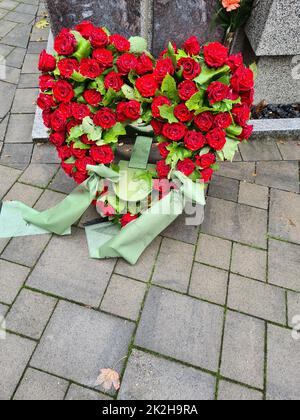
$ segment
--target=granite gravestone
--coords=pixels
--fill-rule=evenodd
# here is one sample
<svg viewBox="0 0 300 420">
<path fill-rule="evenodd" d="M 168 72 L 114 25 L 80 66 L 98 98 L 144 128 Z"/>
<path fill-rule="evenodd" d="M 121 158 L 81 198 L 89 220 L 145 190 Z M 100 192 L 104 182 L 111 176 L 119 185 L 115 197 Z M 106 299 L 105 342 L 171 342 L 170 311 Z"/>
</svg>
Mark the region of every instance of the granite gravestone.
<svg viewBox="0 0 300 420">
<path fill-rule="evenodd" d="M 46 0 L 50 15 L 53 33 L 57 33 L 62 27 L 71 27 L 84 20 L 91 20 L 94 24 L 107 27 L 113 32 L 118 32 L 125 36 L 141 35 L 147 38 L 155 55 L 164 49 L 171 39 L 180 45 L 185 39 L 196 34 L 203 43 L 212 40 L 222 40 L 223 30 L 213 30 L 211 26 L 212 17 L 215 11 L 216 0 L 101 0 Z"/>
</svg>

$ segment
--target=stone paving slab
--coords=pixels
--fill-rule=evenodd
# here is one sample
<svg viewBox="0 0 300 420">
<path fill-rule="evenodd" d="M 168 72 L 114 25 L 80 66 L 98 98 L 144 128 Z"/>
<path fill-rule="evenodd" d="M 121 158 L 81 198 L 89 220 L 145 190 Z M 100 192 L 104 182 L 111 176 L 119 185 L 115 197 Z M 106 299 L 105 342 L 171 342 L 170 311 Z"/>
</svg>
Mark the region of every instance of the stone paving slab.
<svg viewBox="0 0 300 420">
<path fill-rule="evenodd" d="M 263 139 L 265 140 L 258 140 L 246 142 L 241 143 L 239 149 L 242 156 L 243 160 L 248 161 L 255 161 L 253 162 L 262 161 L 281 161 L 282 159 L 281 155 L 277 147 L 277 144 L 273 140 L 269 140 Z"/>
<path fill-rule="evenodd" d="M 232 274 L 230 278 L 228 301 L 228 307 L 235 310 L 281 324 L 286 324 L 286 308 L 285 293 L 282 289 L 243 277 Z"/>
<path fill-rule="evenodd" d="M 33 148 L 32 144 L 15 144 L 9 143 L 4 145 L 0 159 L 0 163 L 15 168 L 24 170 L 30 162 L 32 150 Z"/>
<path fill-rule="evenodd" d="M 1 181 L 0 186 L 0 199 L 4 198 L 3 197 L 16 181 L 21 174 L 21 171 L 7 167 L 6 166 L 0 165 L 0 177 Z"/>
<path fill-rule="evenodd" d="M 55 164 L 30 164 L 24 172 L 20 178 L 20 182 L 43 188 L 47 187 L 49 183 L 57 171 L 59 166 Z"/>
<path fill-rule="evenodd" d="M 245 246 L 238 244 L 234 244 L 233 249 L 231 271 L 246 277 L 249 277 L 257 280 L 266 281 L 267 267 L 267 252 Z"/>
<path fill-rule="evenodd" d="M 108 315 L 65 302 L 60 302 L 57 307 L 31 361 L 32 366 L 89 387 L 94 388 L 97 377 L 101 369 L 115 366 L 120 373 L 124 364 L 123 357 L 127 355 L 129 346 L 134 329 L 133 323 Z"/>
<path fill-rule="evenodd" d="M 269 228 L 269 232 L 272 237 L 279 238 L 288 241 L 300 244 L 300 195 L 273 189 L 271 191 L 270 213 Z"/>
<path fill-rule="evenodd" d="M 219 385 L 218 400 L 223 401 L 259 401 L 263 399 L 263 395 L 262 393 L 249 388 L 244 387 L 227 381 L 222 380 Z"/>
<path fill-rule="evenodd" d="M 169 291 L 164 290 L 156 287 L 152 287 L 148 295 L 137 332 L 135 343 L 139 346 L 178 360 L 216 372 L 218 368 L 219 356 L 219 350 L 221 345 L 221 341 L 223 318 L 223 311 L 220 307 Z"/>
<path fill-rule="evenodd" d="M 188 225 L 186 221 L 191 217 L 184 213 L 177 218 L 163 233 L 162 231 L 162 236 L 172 239 L 178 240 L 190 244 L 194 245 L 197 241 L 198 237 L 199 227 L 200 226 Z"/>
<path fill-rule="evenodd" d="M 21 23 L 16 25 L 14 29 L 7 34 L 2 40 L 2 42 L 8 45 L 22 48 L 26 48 L 31 31 L 31 25 L 23 24 Z"/>
<path fill-rule="evenodd" d="M 229 270 L 231 258 L 231 250 L 232 246 L 231 242 L 215 237 L 203 234 L 201 234 L 199 238 L 198 248 L 196 253 L 195 260 L 202 263 L 217 267 L 222 269 Z"/>
<path fill-rule="evenodd" d="M 0 81 L 0 87 L 1 97 L 5 97 L 5 101 L 1 101 L 0 104 L 0 119 L 4 118 L 9 111 L 13 100 L 16 88 L 13 84 L 5 83 L 7 82 Z M 9 65 L 8 62 L 7 65 Z"/>
<path fill-rule="evenodd" d="M 11 397 L 23 373 L 35 347 L 36 343 L 30 340 L 11 334 L 7 334 L 5 340 L 0 340 L 0 369 L 1 373 L 0 382 L 0 400 L 9 400 Z"/>
<path fill-rule="evenodd" d="M 139 315 L 140 309 L 146 290 L 146 285 L 140 282 L 116 275 L 113 275 L 111 279 L 107 290 L 102 301 L 100 309 L 106 312 L 135 321 L 136 321 Z"/>
<path fill-rule="evenodd" d="M 0 279 L 0 300 L 2 303 L 11 304 L 14 300 L 25 281 L 30 271 L 30 269 L 22 266 L 5 261 L 0 258 L 0 270 L 1 274 Z"/>
<path fill-rule="evenodd" d="M 35 339 L 39 339 L 55 307 L 57 300 L 53 298 L 23 289 L 11 309 L 6 319 L 6 324 L 8 329 L 25 336 Z"/>
<path fill-rule="evenodd" d="M 268 278 L 270 283 L 286 288 L 294 290 L 300 292 L 300 278 L 299 274 L 300 254 L 300 246 L 292 244 L 274 240 L 270 240 L 269 245 L 269 265 L 268 263 L 269 271 Z"/>
<path fill-rule="evenodd" d="M 258 184 L 266 186 L 280 189 L 293 192 L 299 192 L 299 163 L 295 161 L 296 162 L 282 162 L 257 162 L 257 175 L 255 181 Z"/>
<path fill-rule="evenodd" d="M 281 142 L 277 142 L 278 147 L 285 161 L 286 160 L 292 161 L 296 160 L 300 161 L 300 144 L 293 141 L 279 141 Z"/>
<path fill-rule="evenodd" d="M 212 235 L 262 248 L 266 248 L 267 244 L 267 212 L 263 210 L 240 204 L 233 203 L 229 201 L 222 200 L 211 197 L 207 201 L 207 203 L 204 222 L 202 226 L 202 232 Z"/>
<path fill-rule="evenodd" d="M 34 118 L 34 114 L 22 114 L 18 115 L 11 115 L 8 127 L 8 131 L 6 135 L 6 143 L 32 143 L 32 131 Z"/>
<path fill-rule="evenodd" d="M 264 348 L 265 326 L 264 322 L 247 316 L 229 311 L 226 317 L 221 369 L 221 375 L 226 377 L 249 385 L 258 388 L 263 389 L 264 381 Z"/>
<path fill-rule="evenodd" d="M 5 317 L 6 314 L 9 308 L 7 305 L 0 304 L 0 317 Z"/>
<path fill-rule="evenodd" d="M 14 397 L 14 400 L 39 401 L 45 401 L 47 400 L 52 401 L 63 400 L 69 385 L 67 381 L 63 380 L 42 372 L 29 368 L 26 372 L 18 388 Z"/>
<path fill-rule="evenodd" d="M 300 400 L 300 370 L 296 368 L 299 363 L 299 341 L 295 341 L 292 337 L 291 330 L 290 330 L 270 325 L 268 326 L 267 379 L 267 400 Z"/>
<path fill-rule="evenodd" d="M 194 251 L 194 246 L 170 239 L 164 238 L 160 249 L 153 277 L 153 283 L 178 291 L 187 292 L 192 266 Z"/>
<path fill-rule="evenodd" d="M 222 163 L 221 161 L 220 167 L 220 171 L 219 169 L 218 175 L 242 181 L 252 182 L 252 184 L 255 180 L 255 163 L 253 162 L 226 162 Z"/>
<path fill-rule="evenodd" d="M 30 267 L 33 267 L 36 263 L 41 254 L 49 240 L 52 235 L 39 235 L 31 237 L 23 237 L 13 238 L 1 256 L 6 260 Z"/>
<path fill-rule="evenodd" d="M 101 400 L 111 400 L 113 399 L 105 395 L 91 390 L 74 384 L 71 384 L 71 385 L 67 393 L 65 400 L 72 401 L 72 400 L 76 401 Z"/>
<path fill-rule="evenodd" d="M 262 186 L 245 182 L 241 182 L 239 192 L 239 203 L 264 209 L 268 210 L 269 192 L 267 187 Z"/>
<path fill-rule="evenodd" d="M 103 296 L 115 264 L 115 260 L 109 260 L 101 261 L 90 259 L 89 256 L 84 230 L 74 228 L 71 236 L 61 237 L 54 236 L 50 242 L 41 258 L 29 277 L 27 285 L 33 288 L 74 301 L 94 306 L 98 306 Z M 56 276 L 59 271 L 60 275 Z"/>
<path fill-rule="evenodd" d="M 14 201 L 12 200 L 20 201 L 29 206 L 33 206 L 37 201 L 41 195 L 43 190 L 39 188 L 34 187 L 17 182 L 13 186 L 9 192 L 8 192 L 4 198 L 4 201 Z"/>
<path fill-rule="evenodd" d="M 180 401 L 189 400 L 197 401 L 202 400 L 213 400 L 214 396 L 216 379 L 212 376 L 195 369 L 149 354 L 140 351 L 134 350 L 130 357 L 122 383 L 118 398 L 120 400 L 176 400 Z"/>
<path fill-rule="evenodd" d="M 209 187 L 208 195 L 217 198 L 236 202 L 238 198 L 239 186 L 239 181 L 234 179 L 218 176 L 214 176 L 214 177 Z"/>
<path fill-rule="evenodd" d="M 298 325 L 300 324 L 300 293 L 298 293 L 288 292 L 288 323 L 290 327 L 294 328 Z"/>
</svg>

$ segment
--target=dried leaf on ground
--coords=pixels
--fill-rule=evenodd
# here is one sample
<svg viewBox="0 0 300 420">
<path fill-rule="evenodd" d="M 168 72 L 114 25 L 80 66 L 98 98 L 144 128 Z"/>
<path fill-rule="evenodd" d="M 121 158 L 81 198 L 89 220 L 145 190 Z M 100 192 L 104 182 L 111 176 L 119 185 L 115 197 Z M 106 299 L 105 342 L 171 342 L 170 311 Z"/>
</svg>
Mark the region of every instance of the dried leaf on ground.
<svg viewBox="0 0 300 420">
<path fill-rule="evenodd" d="M 117 391 L 120 387 L 120 378 L 118 372 L 117 372 L 112 369 L 101 369 L 100 374 L 97 379 L 96 381 L 96 385 L 101 385 L 104 389 L 104 390 L 108 391 L 113 387 Z"/>
<path fill-rule="evenodd" d="M 42 19 L 38 22 L 36 23 L 35 27 L 39 29 L 43 29 L 48 27 L 50 25 L 49 21 L 45 18 Z"/>
</svg>

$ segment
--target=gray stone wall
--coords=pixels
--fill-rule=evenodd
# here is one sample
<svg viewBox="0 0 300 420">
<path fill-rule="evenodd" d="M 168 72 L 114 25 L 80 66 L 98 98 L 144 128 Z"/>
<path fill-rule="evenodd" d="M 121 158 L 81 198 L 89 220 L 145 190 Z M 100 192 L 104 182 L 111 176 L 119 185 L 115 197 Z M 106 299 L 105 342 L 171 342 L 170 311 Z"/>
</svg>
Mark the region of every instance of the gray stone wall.
<svg viewBox="0 0 300 420">
<path fill-rule="evenodd" d="M 141 35 L 147 38 L 155 54 L 163 50 L 171 39 L 179 44 L 192 35 L 197 35 L 203 43 L 212 40 L 222 40 L 224 31 L 211 29 L 211 21 L 215 8 L 216 0 L 101 0 L 46 0 L 51 19 L 53 32 L 57 33 L 62 27 L 71 27 L 84 20 L 90 20 L 100 26 L 106 26 L 113 32 L 118 32 L 125 36 Z"/>
</svg>

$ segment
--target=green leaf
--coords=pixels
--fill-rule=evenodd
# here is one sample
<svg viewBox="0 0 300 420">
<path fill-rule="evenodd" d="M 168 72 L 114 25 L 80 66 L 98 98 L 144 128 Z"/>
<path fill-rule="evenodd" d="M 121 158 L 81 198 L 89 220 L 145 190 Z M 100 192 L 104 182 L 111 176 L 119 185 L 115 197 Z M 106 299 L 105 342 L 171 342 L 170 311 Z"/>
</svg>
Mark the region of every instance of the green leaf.
<svg viewBox="0 0 300 420">
<path fill-rule="evenodd" d="M 87 145 L 81 142 L 81 141 L 77 141 L 73 143 L 73 146 L 76 150 L 77 149 L 85 150 L 90 149 L 91 146 L 89 145 Z"/>
<path fill-rule="evenodd" d="M 195 82 L 201 85 L 202 85 L 210 81 L 218 76 L 220 76 L 230 72 L 230 67 L 228 66 L 227 65 L 217 69 L 213 68 L 210 68 L 204 64 L 203 63 L 201 73 L 198 77 L 194 79 Z"/>
<path fill-rule="evenodd" d="M 73 72 L 72 77 L 71 75 L 71 79 L 79 83 L 83 83 L 83 82 L 88 79 L 82 75 L 78 72 Z"/>
<path fill-rule="evenodd" d="M 175 117 L 174 112 L 175 106 L 164 105 L 159 107 L 161 117 L 167 120 L 168 120 L 169 123 L 177 123 L 178 121 L 179 120 Z"/>
<path fill-rule="evenodd" d="M 76 126 L 71 128 L 70 132 L 69 139 L 77 139 L 81 137 L 84 133 L 84 132 L 81 125 L 80 126 Z"/>
<path fill-rule="evenodd" d="M 192 152 L 181 146 L 180 147 L 178 143 L 172 143 L 172 144 L 167 147 L 167 148 L 170 152 L 166 160 L 166 163 L 171 166 L 172 169 L 175 169 L 177 164 L 179 160 L 183 161 L 185 158 L 189 158 L 192 156 Z"/>
<path fill-rule="evenodd" d="M 82 129 L 85 134 L 88 134 L 92 132 L 94 128 L 95 127 L 92 119 L 90 118 L 92 117 L 85 117 L 83 120 L 82 125 Z"/>
<path fill-rule="evenodd" d="M 226 133 L 229 135 L 237 137 L 241 135 L 243 131 L 242 127 L 235 125 L 231 125 L 230 127 L 226 129 Z"/>
<path fill-rule="evenodd" d="M 249 67 L 252 71 L 254 75 L 254 79 L 256 79 L 258 74 L 258 67 L 256 63 L 257 62 L 253 62 Z"/>
<path fill-rule="evenodd" d="M 124 135 L 126 135 L 126 130 L 124 126 L 119 122 L 118 121 L 111 129 L 106 131 L 103 138 L 105 143 L 114 143 L 118 142 L 118 140 L 119 136 Z"/>
<path fill-rule="evenodd" d="M 227 138 L 226 144 L 225 145 L 223 149 L 219 152 L 218 153 L 219 158 L 222 160 L 226 160 L 233 161 L 235 155 L 238 149 L 238 147 L 240 143 L 239 141 L 233 139 Z"/>
<path fill-rule="evenodd" d="M 75 31 L 71 31 L 71 32 L 75 37 L 77 41 L 77 49 L 73 56 L 74 57 L 79 61 L 81 61 L 82 58 L 86 58 L 89 57 L 92 51 L 92 47 L 89 41 L 84 38 L 79 32 Z"/>
<path fill-rule="evenodd" d="M 106 93 L 106 89 L 104 85 L 104 76 L 102 75 L 98 77 L 95 80 L 95 81 L 97 85 L 97 91 L 98 91 L 102 94 L 100 95 L 105 95 Z"/>
<path fill-rule="evenodd" d="M 130 100 L 134 100 L 135 98 L 135 93 L 133 88 L 128 85 L 124 84 L 122 87 L 122 91 L 124 95 L 126 98 L 126 99 Z"/>
<path fill-rule="evenodd" d="M 221 112 L 230 112 L 235 104 L 237 104 L 241 102 L 241 99 L 239 98 L 236 100 L 225 99 L 221 102 L 218 102 L 213 105 L 213 109 L 216 111 Z"/>
<path fill-rule="evenodd" d="M 147 50 L 148 46 L 147 41 L 143 38 L 138 36 L 134 36 L 129 39 L 130 44 L 131 44 L 130 52 L 136 54 L 141 54 Z"/>
<path fill-rule="evenodd" d="M 102 132 L 103 132 L 102 128 L 98 126 L 94 126 L 92 131 L 88 134 L 88 139 L 92 141 L 97 141 L 101 140 L 102 136 Z"/>
<path fill-rule="evenodd" d="M 128 75 L 128 79 L 133 86 L 135 86 L 136 81 L 138 77 L 138 76 L 134 70 L 131 70 Z"/>
<path fill-rule="evenodd" d="M 75 96 L 76 98 L 80 96 L 85 91 L 85 87 L 84 85 L 80 85 L 74 89 Z"/>
<path fill-rule="evenodd" d="M 179 97 L 176 83 L 175 79 L 169 74 L 167 74 L 163 81 L 161 89 L 163 93 L 165 93 L 167 97 L 171 100 L 175 102 L 177 102 L 179 101 Z"/>
<path fill-rule="evenodd" d="M 110 105 L 118 96 L 118 94 L 114 89 L 110 88 L 109 89 L 105 95 L 103 99 L 103 105 L 106 107 Z"/>
<path fill-rule="evenodd" d="M 189 177 L 193 182 L 195 182 L 200 179 L 200 174 L 199 170 L 196 169 Z"/>
<path fill-rule="evenodd" d="M 214 112 L 215 112 L 215 109 L 208 107 L 204 107 L 206 106 L 199 108 L 195 113 L 195 115 L 199 115 L 200 114 L 207 111 Z"/>
<path fill-rule="evenodd" d="M 76 162 L 76 158 L 73 156 L 64 161 L 64 163 L 69 164 L 74 164 Z"/>
<path fill-rule="evenodd" d="M 205 91 L 206 90 L 202 89 L 201 90 L 193 95 L 186 103 L 187 108 L 191 111 L 195 110 L 196 111 L 197 111 L 204 106 L 203 105 L 205 95 Z"/>
<path fill-rule="evenodd" d="M 201 156 L 206 154 L 210 152 L 210 147 L 207 146 L 202 149 L 201 150 L 199 154 Z"/>
<path fill-rule="evenodd" d="M 147 111 L 142 114 L 142 121 L 147 124 L 149 124 L 151 122 L 152 118 L 152 111 L 153 110 L 149 109 Z"/>
</svg>

